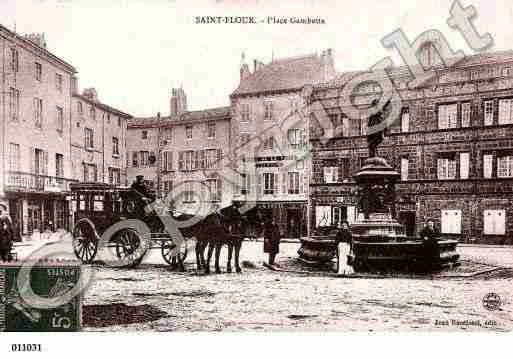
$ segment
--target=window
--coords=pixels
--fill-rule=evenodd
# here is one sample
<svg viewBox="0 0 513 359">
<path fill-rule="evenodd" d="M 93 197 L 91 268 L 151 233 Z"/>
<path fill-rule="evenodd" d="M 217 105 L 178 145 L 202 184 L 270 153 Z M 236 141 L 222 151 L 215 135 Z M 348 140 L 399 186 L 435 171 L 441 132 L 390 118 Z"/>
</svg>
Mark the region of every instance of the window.
<svg viewBox="0 0 513 359">
<path fill-rule="evenodd" d="M 509 178 L 513 177 L 513 155 L 509 155 L 505 156 L 502 156 L 497 158 L 497 177 L 502 178 Z"/>
<path fill-rule="evenodd" d="M 461 217 L 462 213 L 461 210 L 441 210 L 441 232 L 444 234 L 461 234 L 461 223 L 462 219 Z"/>
<path fill-rule="evenodd" d="M 90 107 L 90 118 L 93 120 L 97 119 L 96 118 L 96 113 L 95 108 L 92 104 Z"/>
<path fill-rule="evenodd" d="M 132 155 L 132 167 L 138 167 L 139 164 L 138 159 L 138 152 L 133 152 Z"/>
<path fill-rule="evenodd" d="M 428 68 L 432 66 L 441 62 L 440 59 L 438 52 L 435 46 L 432 42 L 429 42 L 425 44 L 419 49 L 417 57 L 419 61 L 424 68 Z"/>
<path fill-rule="evenodd" d="M 274 138 L 275 137 L 271 136 L 269 137 L 268 137 L 264 140 L 263 147 L 264 150 L 272 150 L 274 147 Z"/>
<path fill-rule="evenodd" d="M 263 173 L 264 185 L 264 195 L 272 195 L 276 194 L 277 190 L 276 186 L 278 181 L 277 174 L 275 173 Z"/>
<path fill-rule="evenodd" d="M 18 89 L 11 87 L 9 90 L 9 119 L 12 121 L 18 121 L 19 119 L 20 105 L 20 92 Z"/>
<path fill-rule="evenodd" d="M 207 188 L 209 192 L 209 196 L 208 197 L 210 202 L 217 202 L 221 201 L 220 183 L 220 179 L 207 179 L 206 182 Z"/>
<path fill-rule="evenodd" d="M 163 183 L 163 189 L 164 195 L 169 194 L 173 191 L 173 181 L 171 180 L 164 180 Z"/>
<path fill-rule="evenodd" d="M 334 166 L 328 166 L 323 168 L 324 182 L 325 183 L 337 183 L 338 181 L 338 167 Z"/>
<path fill-rule="evenodd" d="M 463 153 L 460 153 L 460 178 L 463 179 L 468 179 L 469 177 L 469 168 L 470 160 L 469 162 L 470 154 L 467 152 Z"/>
<path fill-rule="evenodd" d="M 361 136 L 365 136 L 367 134 L 368 120 L 369 119 L 363 118 L 360 121 L 360 134 Z"/>
<path fill-rule="evenodd" d="M 17 48 L 13 47 L 11 47 L 10 50 L 10 68 L 12 72 L 19 72 L 19 53 Z"/>
<path fill-rule="evenodd" d="M 113 149 L 113 156 L 119 156 L 119 139 L 117 137 L 113 137 L 112 139 Z"/>
<path fill-rule="evenodd" d="M 455 179 L 456 177 L 456 161 L 454 156 L 452 155 L 447 155 L 446 157 L 438 158 L 438 179 Z"/>
<path fill-rule="evenodd" d="M 12 171 L 20 171 L 20 163 L 21 165 L 20 158 L 20 145 L 15 143 L 10 143 L 9 146 L 9 170 Z"/>
<path fill-rule="evenodd" d="M 191 171 L 195 169 L 194 165 L 195 159 L 195 152 L 193 151 L 187 151 L 179 153 L 184 157 L 181 171 Z"/>
<path fill-rule="evenodd" d="M 148 137 L 148 131 L 146 130 L 142 130 L 141 135 L 141 139 L 147 139 Z"/>
<path fill-rule="evenodd" d="M 503 77 L 507 77 L 511 75 L 511 68 L 509 67 L 504 67 L 502 70 L 502 75 Z"/>
<path fill-rule="evenodd" d="M 241 194 L 244 195 L 249 194 L 250 192 L 251 184 L 250 179 L 250 175 L 248 174 L 243 173 L 242 175 L 241 173 Z"/>
<path fill-rule="evenodd" d="M 294 128 L 288 130 L 287 135 L 289 144 L 292 148 L 296 149 L 300 148 L 304 145 L 305 141 L 305 133 L 304 129 L 300 129 Z"/>
<path fill-rule="evenodd" d="M 60 92 L 62 92 L 63 88 L 63 76 L 60 74 L 56 73 L 56 89 Z"/>
<path fill-rule="evenodd" d="M 401 180 L 404 181 L 408 180 L 409 165 L 409 161 L 408 158 L 401 158 Z"/>
<path fill-rule="evenodd" d="M 297 172 L 288 172 L 288 193 L 291 194 L 299 194 L 300 192 L 300 174 Z"/>
<path fill-rule="evenodd" d="M 269 121 L 273 120 L 274 116 L 273 111 L 273 102 L 269 101 L 265 101 L 264 104 L 264 120 Z"/>
<path fill-rule="evenodd" d="M 172 171 L 173 169 L 173 159 L 172 152 L 170 151 L 164 151 L 163 154 L 163 164 L 162 164 L 164 172 L 165 171 Z"/>
<path fill-rule="evenodd" d="M 498 123 L 499 125 L 506 124 L 512 124 L 513 122 L 513 99 L 503 99 L 499 101 L 499 106 Z"/>
<path fill-rule="evenodd" d="M 320 227 L 327 226 L 331 225 L 332 221 L 332 210 L 331 206 L 316 206 L 315 209 L 316 223 L 316 227 Z"/>
<path fill-rule="evenodd" d="M 493 101 L 491 100 L 484 102 L 484 125 L 487 126 L 491 126 L 493 123 Z"/>
<path fill-rule="evenodd" d="M 477 71 L 471 71 L 470 74 L 470 79 L 473 80 L 477 80 L 479 77 L 479 72 Z"/>
<path fill-rule="evenodd" d="M 85 138 L 85 143 L 84 145 L 86 149 L 93 149 L 94 147 L 94 140 L 93 142 L 94 134 L 93 129 L 88 128 L 84 128 Z"/>
<path fill-rule="evenodd" d="M 505 228 L 506 214 L 504 209 L 497 210 L 484 210 L 484 219 L 483 223 L 484 223 L 483 231 L 485 235 L 505 235 L 506 233 Z"/>
<path fill-rule="evenodd" d="M 171 142 L 172 140 L 172 134 L 173 136 L 172 128 L 164 128 L 162 134 L 162 139 L 166 141 Z"/>
<path fill-rule="evenodd" d="M 206 169 L 213 169 L 217 167 L 218 153 L 219 152 L 215 149 L 210 149 L 206 150 Z"/>
<path fill-rule="evenodd" d="M 486 178 L 492 178 L 493 162 L 493 155 L 489 154 L 485 154 L 484 156 L 483 154 L 483 177 Z"/>
<path fill-rule="evenodd" d="M 77 106 L 77 110 L 79 115 L 82 116 L 83 114 L 83 103 L 80 101 L 78 101 Z"/>
<path fill-rule="evenodd" d="M 43 127 L 42 126 L 43 114 L 43 100 L 38 98 L 34 98 L 34 116 L 35 126 L 39 128 Z"/>
<path fill-rule="evenodd" d="M 56 153 L 55 158 L 55 162 L 56 168 L 55 173 L 56 177 L 63 178 L 64 176 L 64 157 L 62 154 Z"/>
<path fill-rule="evenodd" d="M 470 102 L 465 102 L 461 104 L 461 127 L 468 127 L 470 126 L 471 106 Z"/>
<path fill-rule="evenodd" d="M 56 108 L 56 117 L 57 127 L 57 131 L 62 132 L 64 129 L 64 115 L 63 108 L 58 106 Z"/>
<path fill-rule="evenodd" d="M 149 152 L 147 151 L 140 151 L 139 156 L 139 165 L 140 167 L 144 167 L 149 166 Z"/>
<path fill-rule="evenodd" d="M 215 121 L 209 121 L 207 125 L 207 137 L 210 138 L 215 138 L 216 136 L 216 125 Z"/>
<path fill-rule="evenodd" d="M 121 179 L 120 181 L 121 177 L 120 169 L 118 168 L 109 168 L 109 183 L 115 185 L 120 185 Z"/>
<path fill-rule="evenodd" d="M 190 181 L 186 182 L 185 183 L 185 189 L 184 198 L 184 202 L 194 202 L 194 182 Z"/>
<path fill-rule="evenodd" d="M 118 117 L 118 127 L 121 127 L 122 125 L 122 121 L 121 117 Z"/>
<path fill-rule="evenodd" d="M 84 164 L 83 167 L 83 178 L 84 182 L 96 182 L 97 180 L 97 168 L 95 164 Z"/>
<path fill-rule="evenodd" d="M 457 128 L 457 104 L 452 104 L 448 105 L 439 105 L 438 110 L 438 129 Z"/>
<path fill-rule="evenodd" d="M 191 125 L 187 125 L 185 129 L 186 133 L 186 139 L 192 139 L 193 137 L 193 126 Z"/>
<path fill-rule="evenodd" d="M 42 80 L 42 64 L 37 62 L 35 64 L 35 78 L 36 80 L 41 82 Z"/>
<path fill-rule="evenodd" d="M 401 132 L 409 132 L 409 125 L 410 117 L 409 110 L 410 109 L 406 108 L 404 109 L 403 109 L 401 117 Z"/>
<path fill-rule="evenodd" d="M 249 104 L 241 104 L 241 122 L 249 122 L 250 120 L 250 108 Z"/>
<path fill-rule="evenodd" d="M 349 118 L 348 118 L 344 115 L 342 115 L 342 131 L 341 136 L 346 137 L 350 136 L 349 135 Z"/>
</svg>

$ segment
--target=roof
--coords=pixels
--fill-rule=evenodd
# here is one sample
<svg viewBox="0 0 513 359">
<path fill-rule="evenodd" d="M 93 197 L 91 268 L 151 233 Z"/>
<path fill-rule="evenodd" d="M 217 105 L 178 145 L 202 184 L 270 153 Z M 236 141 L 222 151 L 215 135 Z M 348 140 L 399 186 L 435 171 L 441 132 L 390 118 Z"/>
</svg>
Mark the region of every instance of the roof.
<svg viewBox="0 0 513 359">
<path fill-rule="evenodd" d="M 322 82 L 324 78 L 323 64 L 320 56 L 315 54 L 305 56 L 279 59 L 275 60 L 268 64 L 263 64 L 260 68 L 243 79 L 236 90 L 232 93 L 232 97 L 236 96 L 267 92 L 301 89 L 305 85 L 309 84 L 313 85 Z"/>
<path fill-rule="evenodd" d="M 513 50 L 508 50 L 506 51 L 502 51 L 487 53 L 482 53 L 465 56 L 462 61 L 457 61 L 451 68 L 451 70 L 463 69 L 473 67 L 513 62 Z M 346 72 L 338 73 L 336 77 L 329 81 L 317 84 L 315 87 L 320 89 L 325 88 L 333 88 L 342 87 L 353 78 L 368 71 L 350 71 Z M 422 73 L 421 67 L 417 65 L 410 68 L 406 66 L 398 66 L 387 69 L 387 74 L 393 78 L 402 77 L 411 77 L 410 69 L 415 73 Z M 443 71 L 447 66 L 441 65 L 436 68 L 436 70 Z"/>
<path fill-rule="evenodd" d="M 35 50 L 42 51 L 44 55 L 48 56 L 50 58 L 69 70 L 70 72 L 74 73 L 78 72 L 77 71 L 74 66 L 62 59 L 52 53 L 46 49 L 37 45 L 33 42 L 18 34 L 10 30 L 4 26 L 0 24 L 0 30 L 3 31 Z"/>
<path fill-rule="evenodd" d="M 116 114 L 116 115 L 128 118 L 134 117 L 130 115 L 105 104 L 98 102 L 92 100 L 87 97 L 76 93 L 72 96 L 78 98 L 90 104 L 94 105 L 99 108 L 104 110 L 105 111 Z"/>
<path fill-rule="evenodd" d="M 193 111 L 188 111 L 178 116 L 170 117 L 172 116 L 167 116 L 161 117 L 159 121 L 156 117 L 134 118 L 128 121 L 128 128 L 146 128 L 163 126 L 163 127 L 187 124 L 190 123 L 202 122 L 206 121 L 215 120 L 229 119 L 231 115 L 231 108 L 228 106 L 224 107 L 220 107 L 201 110 Z"/>
</svg>

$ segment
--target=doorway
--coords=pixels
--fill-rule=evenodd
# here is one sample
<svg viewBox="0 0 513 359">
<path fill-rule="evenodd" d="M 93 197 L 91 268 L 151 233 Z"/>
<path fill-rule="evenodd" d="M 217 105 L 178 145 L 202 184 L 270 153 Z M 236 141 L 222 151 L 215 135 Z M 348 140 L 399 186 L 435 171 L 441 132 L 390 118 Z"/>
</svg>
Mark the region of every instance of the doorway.
<svg viewBox="0 0 513 359">
<path fill-rule="evenodd" d="M 415 236 L 415 220 L 416 214 L 415 216 L 415 211 L 401 211 L 400 210 L 398 219 L 400 223 L 404 226 L 406 236 L 411 237 Z"/>
</svg>

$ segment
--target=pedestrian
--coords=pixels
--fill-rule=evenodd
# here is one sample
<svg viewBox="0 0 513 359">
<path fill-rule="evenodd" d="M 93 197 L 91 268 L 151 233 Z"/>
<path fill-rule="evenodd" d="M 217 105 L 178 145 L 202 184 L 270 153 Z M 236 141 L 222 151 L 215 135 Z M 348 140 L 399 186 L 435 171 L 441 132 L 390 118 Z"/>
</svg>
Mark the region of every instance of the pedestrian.
<svg viewBox="0 0 513 359">
<path fill-rule="evenodd" d="M 11 260 L 11 253 L 14 236 L 12 222 L 7 212 L 7 207 L 4 203 L 0 203 L 0 261 L 4 261 L 6 262 Z"/>
<path fill-rule="evenodd" d="M 440 255 L 438 243 L 438 239 L 440 236 L 440 232 L 436 229 L 434 224 L 434 220 L 430 218 L 424 226 L 420 233 L 420 236 L 423 242 L 423 270 L 427 271 L 431 271 L 439 267 Z"/>
<path fill-rule="evenodd" d="M 339 227 L 336 235 L 337 251 L 337 274 L 349 274 L 353 271 L 352 267 L 347 264 L 347 257 L 350 251 L 352 240 L 352 235 L 350 227 L 348 221 L 344 221 L 339 224 Z"/>
<path fill-rule="evenodd" d="M 137 192 L 141 197 L 144 197 L 148 199 L 153 200 L 155 199 L 153 195 L 149 189 L 148 188 L 144 180 L 144 176 L 142 175 L 136 175 L 136 180 L 132 183 L 131 188 Z"/>
<path fill-rule="evenodd" d="M 279 247 L 281 236 L 279 227 L 276 222 L 274 218 L 272 218 L 264 225 L 264 253 L 268 253 L 269 257 L 268 264 L 271 265 L 275 265 L 275 260 L 276 256 L 279 252 Z"/>
</svg>

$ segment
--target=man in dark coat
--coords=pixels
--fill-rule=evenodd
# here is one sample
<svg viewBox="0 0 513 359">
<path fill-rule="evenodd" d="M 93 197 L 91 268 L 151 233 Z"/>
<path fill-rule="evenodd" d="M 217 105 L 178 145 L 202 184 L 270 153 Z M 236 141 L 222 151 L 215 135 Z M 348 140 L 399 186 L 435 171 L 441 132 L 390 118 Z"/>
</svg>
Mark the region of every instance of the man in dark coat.
<svg viewBox="0 0 513 359">
<path fill-rule="evenodd" d="M 131 188 L 137 192 L 140 196 L 146 197 L 150 199 L 154 199 L 153 196 L 148 188 L 145 183 L 143 175 L 136 175 L 136 180 L 132 183 Z"/>
<path fill-rule="evenodd" d="M 7 213 L 7 206 L 3 204 L 0 204 L 0 261 L 11 261 L 10 254 L 12 249 L 12 245 L 14 238 L 13 226 L 10 218 Z"/>
<path fill-rule="evenodd" d="M 439 231 L 435 228 L 433 219 L 428 219 L 427 223 L 421 231 L 420 236 L 423 242 L 424 262 L 424 269 L 428 271 L 438 268 L 439 265 L 440 255 L 438 243 L 438 239 L 440 235 Z"/>
<path fill-rule="evenodd" d="M 275 258 L 277 253 L 279 253 L 279 246 L 281 238 L 279 227 L 275 221 L 273 217 L 265 224 L 264 229 L 264 253 L 269 253 L 269 258 L 268 265 L 275 265 Z"/>
</svg>

